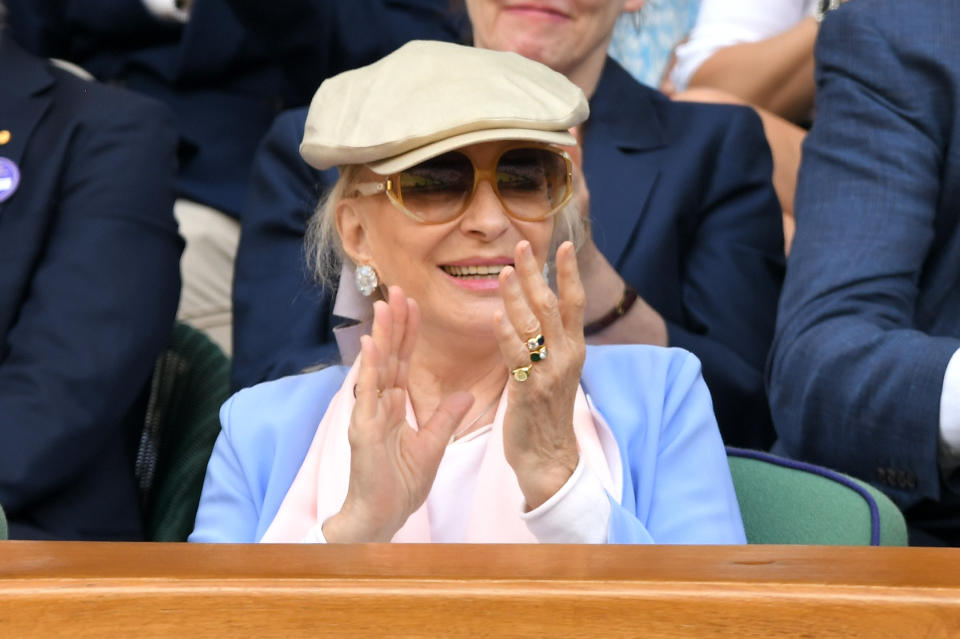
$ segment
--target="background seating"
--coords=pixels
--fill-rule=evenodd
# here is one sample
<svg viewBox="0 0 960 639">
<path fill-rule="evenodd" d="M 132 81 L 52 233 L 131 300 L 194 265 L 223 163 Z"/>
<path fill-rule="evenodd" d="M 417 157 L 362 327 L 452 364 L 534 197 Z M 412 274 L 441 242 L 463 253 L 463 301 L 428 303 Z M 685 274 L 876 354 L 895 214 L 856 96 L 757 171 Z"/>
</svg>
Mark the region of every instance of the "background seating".
<svg viewBox="0 0 960 639">
<path fill-rule="evenodd" d="M 178 322 L 174 329 L 170 344 L 157 361 L 136 468 L 145 507 L 147 537 L 155 541 L 185 541 L 192 530 L 207 464 L 214 442 L 219 433 L 219 408 L 229 395 L 229 360 L 218 346 L 198 330 Z"/>
<path fill-rule="evenodd" d="M 767 453 L 728 447 L 728 458 L 749 544 L 895 545 L 907 545 L 907 531 L 904 518 L 893 502 L 877 489 L 851 477 L 818 466 L 790 460 Z"/>
</svg>

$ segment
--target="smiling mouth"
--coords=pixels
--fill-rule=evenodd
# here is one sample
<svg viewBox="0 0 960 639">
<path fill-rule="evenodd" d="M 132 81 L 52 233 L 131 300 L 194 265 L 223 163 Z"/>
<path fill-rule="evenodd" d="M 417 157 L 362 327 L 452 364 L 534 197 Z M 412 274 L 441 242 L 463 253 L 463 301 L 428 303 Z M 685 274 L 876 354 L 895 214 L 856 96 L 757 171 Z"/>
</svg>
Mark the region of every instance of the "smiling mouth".
<svg viewBox="0 0 960 639">
<path fill-rule="evenodd" d="M 555 18 L 567 18 L 568 16 L 564 13 L 558 10 L 548 6 L 541 6 L 533 4 L 521 4 L 508 7 L 507 10 L 526 13 L 536 13 L 548 15 Z"/>
<path fill-rule="evenodd" d="M 454 277 L 468 279 L 496 278 L 506 265 L 500 265 L 482 265 L 460 266 L 445 265 L 441 267 L 444 272 Z"/>
</svg>

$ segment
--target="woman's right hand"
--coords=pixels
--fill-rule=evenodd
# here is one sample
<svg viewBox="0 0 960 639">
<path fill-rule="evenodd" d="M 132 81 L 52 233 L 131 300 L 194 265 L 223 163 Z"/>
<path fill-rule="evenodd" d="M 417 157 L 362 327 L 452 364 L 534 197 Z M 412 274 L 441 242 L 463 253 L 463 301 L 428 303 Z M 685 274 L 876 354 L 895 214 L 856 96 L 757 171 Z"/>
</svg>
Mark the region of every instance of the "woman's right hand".
<svg viewBox="0 0 960 639">
<path fill-rule="evenodd" d="M 433 416 L 417 431 L 406 422 L 406 399 L 410 359 L 417 337 L 420 318 L 416 301 L 406 298 L 400 287 L 389 287 L 389 302 L 375 302 L 372 335 L 361 338 L 361 360 L 356 390 L 356 400 L 348 433 L 351 450 L 351 465 L 348 492 L 341 510 L 322 525 L 323 535 L 328 542 L 387 542 L 423 503 L 428 495 L 449 439 L 473 403 L 473 396 L 465 392 L 454 393 L 443 399 Z"/>
</svg>

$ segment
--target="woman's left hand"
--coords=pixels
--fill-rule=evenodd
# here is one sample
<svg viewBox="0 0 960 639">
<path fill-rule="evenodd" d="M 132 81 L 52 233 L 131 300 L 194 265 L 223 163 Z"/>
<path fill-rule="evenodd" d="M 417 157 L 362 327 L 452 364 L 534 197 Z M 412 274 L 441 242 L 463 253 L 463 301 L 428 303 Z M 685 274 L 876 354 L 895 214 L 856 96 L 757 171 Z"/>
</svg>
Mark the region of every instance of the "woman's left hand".
<svg viewBox="0 0 960 639">
<path fill-rule="evenodd" d="M 535 509 L 558 491 L 569 478 L 578 464 L 579 456 L 573 425 L 574 403 L 585 357 L 585 345 L 583 333 L 584 290 L 580 280 L 574 245 L 565 241 L 557 250 L 556 263 L 558 295 L 550 289 L 532 252 L 529 242 L 521 241 L 515 249 L 515 268 L 505 267 L 499 277 L 499 290 L 504 301 L 505 313 L 495 313 L 494 324 L 499 346 L 508 370 L 530 366 L 526 380 L 520 382 L 513 373 L 508 381 L 508 401 L 504 422 L 504 446 L 506 459 L 516 474 L 529 509 Z M 532 362 L 528 340 L 543 335 L 546 355 L 540 362 Z"/>
</svg>

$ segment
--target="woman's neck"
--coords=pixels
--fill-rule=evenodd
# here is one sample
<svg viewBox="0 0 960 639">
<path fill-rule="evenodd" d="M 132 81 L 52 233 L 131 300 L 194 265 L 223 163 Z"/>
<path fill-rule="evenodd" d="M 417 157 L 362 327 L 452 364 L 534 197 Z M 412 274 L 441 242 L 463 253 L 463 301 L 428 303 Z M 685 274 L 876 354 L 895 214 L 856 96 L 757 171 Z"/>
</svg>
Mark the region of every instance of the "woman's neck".
<svg viewBox="0 0 960 639">
<path fill-rule="evenodd" d="M 422 422 L 430 418 L 443 398 L 455 391 L 466 391 L 472 393 L 475 401 L 457 429 L 465 429 L 458 436 L 489 423 L 495 413 L 490 408 L 500 397 L 507 379 L 507 371 L 496 342 L 489 343 L 480 339 L 432 339 L 422 330 L 410 363 L 408 390 L 418 422 Z"/>
</svg>

